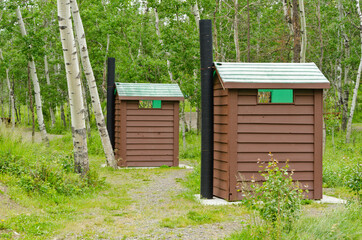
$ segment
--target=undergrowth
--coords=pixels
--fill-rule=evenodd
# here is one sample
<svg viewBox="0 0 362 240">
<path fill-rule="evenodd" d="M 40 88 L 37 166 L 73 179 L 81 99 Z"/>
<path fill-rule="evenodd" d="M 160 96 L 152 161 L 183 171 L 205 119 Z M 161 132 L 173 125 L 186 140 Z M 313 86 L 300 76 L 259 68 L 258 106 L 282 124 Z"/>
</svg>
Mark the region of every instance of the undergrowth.
<svg viewBox="0 0 362 240">
<path fill-rule="evenodd" d="M 100 179 L 96 171 L 91 170 L 86 176 L 82 177 L 74 172 L 74 163 L 72 151 L 55 151 L 48 148 L 41 144 L 32 144 L 23 142 L 19 136 L 14 136 L 8 129 L 0 128 L 0 181 L 2 181 L 7 185 L 16 185 L 20 187 L 30 195 L 35 194 L 45 195 L 56 201 L 56 195 L 72 196 L 101 189 L 104 185 L 104 179 Z"/>
</svg>

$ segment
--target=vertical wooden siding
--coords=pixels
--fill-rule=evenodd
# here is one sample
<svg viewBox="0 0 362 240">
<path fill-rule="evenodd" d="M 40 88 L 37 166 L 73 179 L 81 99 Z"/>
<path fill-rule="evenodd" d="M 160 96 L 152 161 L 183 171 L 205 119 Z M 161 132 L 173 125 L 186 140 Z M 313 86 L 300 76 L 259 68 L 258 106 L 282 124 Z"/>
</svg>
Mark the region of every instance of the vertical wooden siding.
<svg viewBox="0 0 362 240">
<path fill-rule="evenodd" d="M 253 176 L 256 180 L 260 180 L 258 158 L 261 162 L 269 160 L 269 151 L 282 164 L 289 158 L 290 169 L 294 170 L 293 179 L 299 181 L 303 187 L 309 190 L 308 198 L 314 198 L 315 158 L 315 121 L 314 90 L 294 90 L 294 104 L 257 104 L 257 89 L 251 90 L 239 90 L 237 109 L 238 113 L 237 140 L 237 171 L 240 172 L 247 181 Z M 237 198 L 241 198 L 240 193 Z"/>
<path fill-rule="evenodd" d="M 228 94 L 228 90 L 224 90 L 221 85 L 219 80 L 216 78 L 214 81 L 214 168 L 213 189 L 214 195 L 225 199 L 229 199 L 229 183 L 230 185 L 229 177 L 229 173 L 228 144 L 229 140 L 228 135 Z"/>
<path fill-rule="evenodd" d="M 162 101 L 162 109 L 138 109 L 138 101 L 121 101 L 126 103 L 123 111 L 116 105 L 116 148 L 117 149 L 116 156 L 124 155 L 122 166 L 133 166 L 137 167 L 146 166 L 148 167 L 165 165 L 170 166 L 178 166 L 178 102 L 170 101 Z M 125 116 L 123 121 L 117 121 L 117 119 L 122 119 L 121 114 Z M 175 116 L 176 110 L 177 107 L 177 113 Z M 121 133 L 123 131 L 123 137 Z"/>
</svg>

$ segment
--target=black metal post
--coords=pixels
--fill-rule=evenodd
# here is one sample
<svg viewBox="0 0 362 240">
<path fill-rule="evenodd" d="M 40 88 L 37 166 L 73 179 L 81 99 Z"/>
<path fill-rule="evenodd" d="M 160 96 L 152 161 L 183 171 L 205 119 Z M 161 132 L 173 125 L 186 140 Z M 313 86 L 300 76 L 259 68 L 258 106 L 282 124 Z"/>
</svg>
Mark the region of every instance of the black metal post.
<svg viewBox="0 0 362 240">
<path fill-rule="evenodd" d="M 107 65 L 107 128 L 112 147 L 115 149 L 115 98 L 115 93 L 114 95 L 115 89 L 115 58 L 108 58 Z"/>
<path fill-rule="evenodd" d="M 200 46 L 201 68 L 201 108 L 202 114 L 201 143 L 201 197 L 209 199 L 213 198 L 213 133 L 214 135 L 213 126 L 213 59 L 212 36 L 212 24 L 211 20 L 199 20 L 200 32 Z"/>
</svg>

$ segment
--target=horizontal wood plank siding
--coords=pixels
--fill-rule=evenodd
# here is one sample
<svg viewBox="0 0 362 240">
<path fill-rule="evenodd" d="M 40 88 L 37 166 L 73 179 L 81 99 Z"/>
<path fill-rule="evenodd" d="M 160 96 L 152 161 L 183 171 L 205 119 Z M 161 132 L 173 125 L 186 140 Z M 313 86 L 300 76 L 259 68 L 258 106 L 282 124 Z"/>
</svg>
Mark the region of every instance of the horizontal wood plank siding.
<svg viewBox="0 0 362 240">
<path fill-rule="evenodd" d="M 178 157 L 174 154 L 179 152 L 175 150 L 176 141 L 175 139 L 177 136 L 177 146 L 178 144 L 178 127 L 175 133 L 175 121 L 178 120 L 178 116 L 175 116 L 175 112 L 174 107 L 176 106 L 178 112 L 178 102 L 172 101 L 162 101 L 162 105 L 161 109 L 139 109 L 139 101 L 135 100 L 122 100 L 125 104 L 123 109 L 117 104 L 121 101 L 116 102 L 116 146 L 118 146 L 120 150 L 116 155 L 124 154 L 124 160 L 122 166 L 143 167 L 155 167 L 164 165 L 171 166 L 178 165 Z M 120 148 L 123 142 L 125 148 Z M 123 136 L 119 133 L 123 131 L 124 132 Z M 124 116 L 120 115 L 122 111 Z"/>
<path fill-rule="evenodd" d="M 271 152 L 274 158 L 279 160 L 281 166 L 285 165 L 285 161 L 288 160 L 289 169 L 294 171 L 293 180 L 300 182 L 303 188 L 310 191 L 308 197 L 313 199 L 314 193 L 314 173 L 315 167 L 314 160 L 315 119 L 314 94 L 314 90 L 294 90 L 294 104 L 257 104 L 257 89 L 252 90 L 239 90 L 238 94 L 237 109 L 238 113 L 237 140 L 237 171 L 244 177 L 246 181 L 251 181 L 252 177 L 258 181 L 263 180 L 259 172 L 262 168 L 258 167 L 264 162 L 264 167 L 271 157 L 267 155 Z M 237 194 L 240 200 L 241 195 Z"/>
<path fill-rule="evenodd" d="M 229 174 L 228 151 L 228 91 L 223 89 L 218 79 L 215 79 L 214 82 L 214 166 L 213 191 L 215 196 L 227 199 L 229 198 Z"/>
</svg>

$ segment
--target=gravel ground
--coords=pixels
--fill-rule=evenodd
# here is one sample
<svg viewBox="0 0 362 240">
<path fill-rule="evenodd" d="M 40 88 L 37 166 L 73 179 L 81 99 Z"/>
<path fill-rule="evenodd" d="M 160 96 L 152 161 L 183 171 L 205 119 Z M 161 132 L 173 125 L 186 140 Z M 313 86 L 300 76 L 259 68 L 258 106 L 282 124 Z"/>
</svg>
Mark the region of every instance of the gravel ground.
<svg viewBox="0 0 362 240">
<path fill-rule="evenodd" d="M 129 237 L 126 239 L 200 239 L 217 239 L 225 237 L 236 231 L 242 229 L 241 218 L 230 222 L 224 222 L 212 224 L 206 224 L 194 226 L 190 226 L 183 228 L 168 228 L 160 226 L 160 220 L 164 218 L 172 218 L 183 213 L 187 215 L 188 209 L 177 208 L 170 210 L 169 206 L 178 203 L 172 197 L 182 192 L 183 188 L 176 180 L 184 177 L 191 170 L 181 169 L 167 172 L 162 176 L 154 177 L 148 185 L 141 189 L 129 193 L 136 202 L 130 206 L 130 211 L 145 217 L 129 224 L 139 226 L 137 229 L 137 235 L 133 237 Z"/>
</svg>

